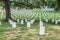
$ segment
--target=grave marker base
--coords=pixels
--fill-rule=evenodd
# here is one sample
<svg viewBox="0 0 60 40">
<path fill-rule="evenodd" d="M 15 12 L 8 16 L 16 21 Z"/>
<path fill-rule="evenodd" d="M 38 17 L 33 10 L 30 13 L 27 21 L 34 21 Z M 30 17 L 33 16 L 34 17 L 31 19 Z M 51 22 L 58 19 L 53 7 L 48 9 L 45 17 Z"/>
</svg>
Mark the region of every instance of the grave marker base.
<svg viewBox="0 0 60 40">
<path fill-rule="evenodd" d="M 43 35 L 45 34 L 45 27 L 40 27 L 40 33 L 38 34 Z"/>
</svg>

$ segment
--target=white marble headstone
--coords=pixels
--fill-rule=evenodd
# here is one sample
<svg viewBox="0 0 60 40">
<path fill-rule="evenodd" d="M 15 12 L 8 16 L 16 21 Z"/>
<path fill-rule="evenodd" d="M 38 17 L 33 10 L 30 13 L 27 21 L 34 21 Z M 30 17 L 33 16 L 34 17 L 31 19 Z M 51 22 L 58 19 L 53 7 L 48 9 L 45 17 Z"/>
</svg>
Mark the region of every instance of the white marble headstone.
<svg viewBox="0 0 60 40">
<path fill-rule="evenodd" d="M 9 19 L 9 23 L 12 24 L 13 22 L 13 21 Z"/>
<path fill-rule="evenodd" d="M 21 20 L 17 19 L 17 23 L 18 22 Z"/>
<path fill-rule="evenodd" d="M 58 22 L 60 22 L 60 19 L 58 19 Z"/>
<path fill-rule="evenodd" d="M 16 28 L 16 22 L 12 22 L 12 27 L 15 28 Z"/>
<path fill-rule="evenodd" d="M 24 24 L 24 20 L 21 20 L 21 24 Z"/>
<path fill-rule="evenodd" d="M 39 33 L 40 35 L 44 35 L 45 33 L 45 27 L 40 27 L 40 32 Z"/>
<path fill-rule="evenodd" d="M 47 23 L 48 21 L 48 19 L 44 19 L 46 20 Z"/>
<path fill-rule="evenodd" d="M 59 21 L 55 20 L 55 24 L 58 24 L 58 22 Z"/>
<path fill-rule="evenodd" d="M 40 18 L 40 30 L 39 34 L 42 35 L 46 34 L 45 33 L 45 26 L 44 28 L 43 23 Z"/>
<path fill-rule="evenodd" d="M 52 19 L 52 22 L 54 22 L 54 19 Z"/>
<path fill-rule="evenodd" d="M 27 22 L 27 27 L 30 27 L 31 26 L 31 22 Z"/>
<path fill-rule="evenodd" d="M 40 19 L 40 27 L 43 27 L 43 23 Z"/>
<path fill-rule="evenodd" d="M 36 19 L 32 19 L 31 22 L 31 24 L 33 24 L 35 20 Z"/>
</svg>

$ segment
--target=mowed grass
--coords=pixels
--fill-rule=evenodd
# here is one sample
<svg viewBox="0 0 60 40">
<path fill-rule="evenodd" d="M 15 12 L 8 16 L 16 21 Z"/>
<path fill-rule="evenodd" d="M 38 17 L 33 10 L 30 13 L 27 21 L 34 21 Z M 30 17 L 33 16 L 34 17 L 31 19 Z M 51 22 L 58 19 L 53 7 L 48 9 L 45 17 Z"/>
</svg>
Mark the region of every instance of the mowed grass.
<svg viewBox="0 0 60 40">
<path fill-rule="evenodd" d="M 56 25 L 53 23 L 48 23 L 44 22 L 45 31 L 45 35 L 41 36 L 40 34 L 39 36 L 39 22 L 38 21 L 33 24 L 32 24 L 30 28 L 27 28 L 26 23 L 23 25 L 21 25 L 21 24 L 17 22 L 17 27 L 16 28 L 12 28 L 12 27 L 9 23 L 9 22 L 2 21 L 2 25 L 0 27 L 0 40 L 60 40 L 60 24 Z"/>
</svg>

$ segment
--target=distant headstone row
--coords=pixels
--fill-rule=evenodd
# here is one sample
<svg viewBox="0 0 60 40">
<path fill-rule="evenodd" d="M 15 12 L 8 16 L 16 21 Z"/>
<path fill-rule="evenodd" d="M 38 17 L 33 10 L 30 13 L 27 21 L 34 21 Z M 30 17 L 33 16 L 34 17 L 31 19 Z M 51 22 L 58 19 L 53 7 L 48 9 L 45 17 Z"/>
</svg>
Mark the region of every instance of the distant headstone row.
<svg viewBox="0 0 60 40">
<path fill-rule="evenodd" d="M 45 33 L 45 26 L 44 28 L 43 23 L 41 19 L 40 20 L 40 24 L 39 22 L 40 28 L 40 32 L 39 33 L 40 35 L 44 35 Z M 18 27 L 17 26 L 16 22 L 13 21 L 9 19 L 9 21 L 10 25 L 14 28 Z M 30 28 L 31 27 L 31 23 L 32 25 L 35 21 L 35 19 L 34 19 L 30 21 L 27 21 L 26 26 L 27 24 L 27 28 Z M 21 22 L 20 23 L 22 26 L 24 24 L 24 20 L 21 20 L 17 22 Z M 19 20 L 19 19 L 18 18 L 18 20 Z"/>
<path fill-rule="evenodd" d="M 53 9 L 31 9 L 33 10 L 29 9 L 19 9 L 21 10 L 13 9 L 12 7 L 11 11 L 11 15 L 13 19 L 17 20 L 17 22 L 21 22 L 19 23 L 23 25 L 24 23 L 24 19 L 28 28 L 32 26 L 30 25 L 34 23 L 36 19 L 39 19 L 40 21 L 40 30 L 39 34 L 42 35 L 46 34 L 45 33 L 45 27 L 43 25 L 42 19 L 43 19 L 47 22 L 49 22 L 50 19 L 52 22 L 55 22 L 55 24 L 59 24 L 57 23 L 60 22 L 60 18 L 59 20 L 60 16 L 60 14 L 55 13 L 54 14 Z M 16 24 L 17 23 L 9 19 L 9 22 L 12 27 L 15 28 L 17 27 Z M 0 10 L 1 14 L 4 12 Z M 0 26 L 1 24 L 1 19 L 0 21 Z M 2 17 L 1 15 L 0 20 Z M 20 21 L 20 19 L 21 19 L 21 20 Z"/>
</svg>

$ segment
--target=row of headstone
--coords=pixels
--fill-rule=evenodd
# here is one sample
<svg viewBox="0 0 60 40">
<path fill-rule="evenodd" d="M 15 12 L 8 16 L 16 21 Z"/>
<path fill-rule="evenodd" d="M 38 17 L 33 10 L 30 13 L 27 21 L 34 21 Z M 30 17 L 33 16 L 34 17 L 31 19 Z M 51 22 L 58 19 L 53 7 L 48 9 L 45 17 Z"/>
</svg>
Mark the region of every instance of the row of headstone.
<svg viewBox="0 0 60 40">
<path fill-rule="evenodd" d="M 40 35 L 44 35 L 45 34 L 45 27 L 43 26 L 43 22 L 40 20 L 40 32 L 39 33 Z M 13 22 L 12 20 L 9 19 L 9 22 L 12 25 L 13 28 L 16 28 L 16 22 Z M 31 22 L 34 22 L 32 19 L 31 22 L 30 21 L 27 22 L 27 27 L 29 28 L 29 27 L 31 27 Z M 24 20 L 21 20 L 21 24 L 24 24 Z M 18 22 L 20 22 L 18 21 Z M 19 20 L 19 19 L 18 19 Z"/>
<path fill-rule="evenodd" d="M 50 8 L 44 7 L 46 8 L 42 8 L 43 11 L 54 11 L 54 8 Z"/>
<path fill-rule="evenodd" d="M 15 10 L 15 9 L 12 9 L 12 11 L 15 10 L 14 12 L 19 14 L 25 17 L 24 18 L 29 17 L 29 15 L 31 15 L 32 12 L 31 12 L 32 10 L 28 10 L 28 9 L 21 9 L 21 10 L 17 10 L 17 9 Z M 43 12 L 44 13 L 43 16 L 45 17 L 45 16 L 48 16 L 52 18 L 51 15 L 48 15 L 53 13 L 48 13 L 45 11 L 45 12 Z M 45 18 L 45 21 L 48 22 L 48 18 Z M 50 10 L 50 9 L 46 9 L 46 10 Z M 33 9 L 35 11 L 36 9 Z M 52 8 L 51 10 L 53 10 Z M 24 10 L 22 11 L 22 10 Z M 19 11 L 19 12 L 18 12 Z M 24 11 L 24 12 L 23 12 Z M 24 15 L 23 15 L 24 14 Z M 20 16 L 21 17 L 21 16 Z M 23 18 L 23 17 L 22 18 Z"/>
<path fill-rule="evenodd" d="M 31 27 L 31 23 L 32 25 L 35 21 L 35 19 L 34 19 L 30 21 L 27 21 L 27 27 Z M 13 21 L 9 19 L 9 23 L 11 24 L 13 28 L 16 28 L 16 22 Z M 24 24 L 24 20 L 22 18 L 21 21 L 18 19 L 17 18 L 17 22 L 19 22 L 23 25 Z"/>
<path fill-rule="evenodd" d="M 53 15 L 52 13 L 54 12 L 51 12 L 47 13 L 45 9 L 42 14 L 43 14 L 42 17 L 46 20 L 44 21 L 48 22 L 48 19 L 51 18 L 52 19 L 52 23 L 56 22 L 55 23 L 55 24 L 59 24 L 57 23 L 60 22 L 60 21 L 56 19 L 55 21 L 54 16 L 56 16 L 54 15 L 59 16 L 59 14 L 55 15 L 57 14 Z M 52 10 L 54 10 L 52 9 L 50 10 L 50 9 L 46 9 L 51 11 Z M 49 18 L 46 18 L 47 17 Z"/>
<path fill-rule="evenodd" d="M 60 21 L 60 19 L 56 20 L 55 19 L 55 24 L 58 24 Z"/>
<path fill-rule="evenodd" d="M 52 23 L 56 22 L 54 23 L 57 24 L 60 22 L 60 19 L 57 20 L 56 18 L 56 20 L 52 19 Z M 48 22 L 48 19 L 45 19 L 46 22 Z"/>
<path fill-rule="evenodd" d="M 25 20 L 27 23 L 27 27 L 31 27 L 31 23 L 32 25 L 35 21 L 35 19 L 33 19 L 29 21 L 27 19 Z M 24 22 L 24 20 L 21 20 L 21 24 L 25 23 Z"/>
<path fill-rule="evenodd" d="M 60 19 L 57 20 L 56 18 L 56 20 L 52 19 L 52 23 L 56 22 L 54 23 L 57 24 L 60 22 Z M 48 19 L 45 19 L 46 22 L 48 22 Z"/>
<path fill-rule="evenodd" d="M 15 9 L 11 9 L 11 14 L 13 14 L 17 15 L 17 18 L 21 18 L 21 19 L 30 17 L 33 13 L 32 14 L 32 10 L 24 9 L 19 10 Z"/>
<path fill-rule="evenodd" d="M 32 10 L 28 10 L 28 9 L 17 10 L 18 8 L 16 8 L 16 10 L 14 12 L 17 13 L 18 12 L 18 13 L 20 13 L 20 15 L 22 15 L 22 12 L 24 14 L 23 16 L 25 17 L 25 14 L 26 14 L 26 17 L 29 16 L 32 12 L 31 12 Z M 45 8 L 45 9 L 41 9 L 45 11 L 43 13 L 44 13 L 43 16 L 45 17 L 45 16 L 48 16 L 52 18 L 51 16 L 52 13 L 50 12 L 49 13 L 46 12 L 47 9 L 49 11 L 55 10 L 51 8 L 51 9 Z M 48 18 L 45 18 L 45 21 L 48 22 Z M 34 11 L 36 11 L 36 9 L 33 9 Z M 54 19 L 51 21 L 54 22 Z M 57 24 L 57 21 L 56 24 Z M 22 10 L 24 10 L 22 11 Z M 29 13 L 27 14 L 27 13 Z M 17 11 L 17 12 L 16 12 Z M 19 12 L 18 11 L 19 11 Z M 23 11 L 24 11 L 24 12 Z"/>
<path fill-rule="evenodd" d="M 48 18 L 46 18 L 50 15 L 46 12 L 42 12 L 44 13 L 41 15 L 44 19 L 47 23 L 48 22 Z"/>
</svg>

